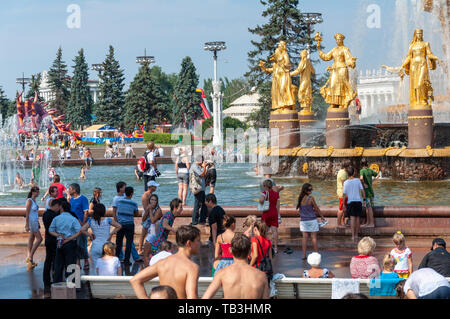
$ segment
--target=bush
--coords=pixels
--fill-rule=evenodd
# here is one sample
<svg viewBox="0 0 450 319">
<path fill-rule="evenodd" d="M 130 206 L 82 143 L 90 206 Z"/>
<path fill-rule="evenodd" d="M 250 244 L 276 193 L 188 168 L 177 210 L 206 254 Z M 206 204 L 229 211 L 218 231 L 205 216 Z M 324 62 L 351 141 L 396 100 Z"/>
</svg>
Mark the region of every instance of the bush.
<svg viewBox="0 0 450 319">
<path fill-rule="evenodd" d="M 143 137 L 145 142 L 149 142 L 152 141 L 156 144 L 165 144 L 174 145 L 178 143 L 178 137 L 179 136 L 188 135 L 186 134 L 181 134 L 161 133 L 144 133 Z M 173 135 L 177 136 L 177 138 L 172 140 L 172 135 Z"/>
</svg>

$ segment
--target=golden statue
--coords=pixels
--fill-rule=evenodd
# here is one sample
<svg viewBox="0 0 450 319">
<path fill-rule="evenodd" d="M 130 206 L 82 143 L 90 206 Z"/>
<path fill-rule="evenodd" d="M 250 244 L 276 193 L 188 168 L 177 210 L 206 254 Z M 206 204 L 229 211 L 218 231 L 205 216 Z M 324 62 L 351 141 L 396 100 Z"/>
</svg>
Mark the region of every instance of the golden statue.
<svg viewBox="0 0 450 319">
<path fill-rule="evenodd" d="M 290 69 L 291 65 L 287 51 L 285 41 L 280 41 L 279 45 L 270 59 L 273 63 L 271 68 L 265 68 L 265 61 L 260 60 L 259 66 L 265 73 L 272 73 L 272 88 L 271 92 L 272 98 L 272 109 L 280 111 L 287 110 L 293 110 L 295 106 L 295 86 L 292 85 L 290 75 Z"/>
<path fill-rule="evenodd" d="M 312 89 L 311 78 L 312 74 L 315 74 L 315 70 L 308 56 L 308 52 L 305 50 L 303 50 L 300 55 L 301 59 L 297 69 L 289 74 L 292 76 L 300 75 L 300 81 L 298 91 L 298 100 L 302 108 L 300 114 L 307 115 L 313 114 L 311 107 L 313 99 L 312 94 Z"/>
<path fill-rule="evenodd" d="M 328 53 L 325 53 L 321 50 L 320 45 L 322 38 L 319 33 L 316 33 L 315 38 L 320 58 L 325 61 L 335 60 L 332 66 L 326 69 L 331 72 L 330 77 L 324 87 L 322 87 L 320 91 L 325 100 L 330 106 L 329 110 L 334 108 L 344 109 L 348 108 L 349 104 L 356 98 L 357 94 L 352 87 L 349 80 L 349 76 L 348 67 L 355 68 L 357 58 L 352 56 L 349 49 L 344 46 L 344 42 L 345 36 L 339 33 L 335 34 L 334 38 L 336 39 L 337 46 Z"/>
<path fill-rule="evenodd" d="M 413 39 L 410 45 L 408 54 L 401 67 L 410 78 L 410 107 L 417 107 L 430 106 L 429 99 L 434 100 L 433 91 L 429 77 L 429 73 L 427 59 L 428 58 L 430 65 L 430 69 L 432 70 L 436 69 L 436 60 L 440 65 L 441 61 L 437 57 L 432 54 L 429 43 L 424 41 L 423 40 L 423 29 L 416 29 L 414 32 Z"/>
</svg>

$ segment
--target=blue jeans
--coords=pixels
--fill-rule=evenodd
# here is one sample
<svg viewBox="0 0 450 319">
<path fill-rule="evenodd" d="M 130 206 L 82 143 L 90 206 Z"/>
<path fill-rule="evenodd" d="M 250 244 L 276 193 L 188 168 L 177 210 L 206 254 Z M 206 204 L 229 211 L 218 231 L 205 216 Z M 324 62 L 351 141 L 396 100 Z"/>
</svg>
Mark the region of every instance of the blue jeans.
<svg viewBox="0 0 450 319">
<path fill-rule="evenodd" d="M 131 255 L 134 261 L 135 261 L 141 258 L 136 249 L 134 243 L 132 243 L 131 248 Z M 121 248 L 119 256 L 119 260 L 123 260 L 124 255 L 122 247 Z"/>
<path fill-rule="evenodd" d="M 116 236 L 116 256 L 120 258 L 120 252 L 122 252 L 123 242 L 124 236 L 126 239 L 126 243 L 125 254 L 124 263 L 130 263 L 130 261 L 131 249 L 134 237 L 134 224 L 123 224 L 121 229 L 118 232 Z"/>
</svg>

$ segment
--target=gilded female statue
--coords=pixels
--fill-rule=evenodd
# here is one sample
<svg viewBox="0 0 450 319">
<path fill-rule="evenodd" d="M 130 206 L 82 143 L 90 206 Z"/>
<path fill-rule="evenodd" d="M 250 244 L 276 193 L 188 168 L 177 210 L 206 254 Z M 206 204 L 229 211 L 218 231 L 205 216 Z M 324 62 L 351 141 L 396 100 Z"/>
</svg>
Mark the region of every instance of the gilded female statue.
<svg viewBox="0 0 450 319">
<path fill-rule="evenodd" d="M 432 70 L 436 69 L 436 60 L 440 65 L 441 61 L 437 57 L 432 54 L 429 42 L 423 41 L 423 29 L 415 29 L 412 41 L 409 47 L 409 51 L 407 56 L 401 67 L 410 78 L 410 106 L 429 106 L 429 99 L 434 100 L 433 91 L 429 77 L 429 73 L 427 59 L 428 58 L 430 65 L 430 69 Z"/>
<path fill-rule="evenodd" d="M 272 109 L 278 110 L 289 109 L 293 109 L 295 102 L 294 86 L 292 85 L 290 75 L 290 69 L 291 65 L 287 51 L 285 41 L 280 41 L 279 45 L 270 59 L 273 63 L 272 68 L 265 68 L 265 61 L 260 61 L 259 65 L 262 70 L 267 73 L 272 73 L 272 89 L 271 93 L 272 97 Z"/>
<path fill-rule="evenodd" d="M 349 80 L 349 76 L 348 67 L 355 68 L 357 58 L 352 56 L 349 49 L 344 46 L 344 42 L 345 36 L 339 33 L 335 34 L 335 37 L 337 46 L 328 53 L 325 53 L 321 50 L 320 45 L 322 38 L 318 32 L 315 37 L 320 58 L 325 61 L 330 61 L 332 58 L 334 61 L 333 65 L 326 69 L 331 72 L 330 77 L 324 87 L 322 87 L 320 91 L 326 102 L 326 103 L 330 104 L 330 108 L 336 108 L 343 109 L 348 108 L 349 104 L 355 99 L 357 94 L 352 87 Z"/>
<path fill-rule="evenodd" d="M 298 92 L 298 100 L 302 108 L 301 114 L 313 114 L 311 108 L 313 98 L 312 97 L 312 89 L 311 78 L 312 74 L 315 74 L 315 70 L 308 56 L 308 51 L 304 50 L 300 53 L 301 60 L 296 70 L 290 73 L 291 77 L 292 76 L 300 75 L 300 82 Z"/>
</svg>

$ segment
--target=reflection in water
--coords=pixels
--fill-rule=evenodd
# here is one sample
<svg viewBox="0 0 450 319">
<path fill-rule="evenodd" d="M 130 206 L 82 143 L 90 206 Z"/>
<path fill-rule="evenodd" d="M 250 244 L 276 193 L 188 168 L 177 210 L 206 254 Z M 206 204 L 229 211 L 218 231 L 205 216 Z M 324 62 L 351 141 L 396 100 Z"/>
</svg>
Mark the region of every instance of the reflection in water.
<svg viewBox="0 0 450 319">
<path fill-rule="evenodd" d="M 29 289 L 31 293 L 30 299 L 42 299 L 44 294 L 44 292 L 41 283 L 42 285 L 42 279 L 41 281 L 42 276 L 42 272 L 36 272 L 33 270 L 27 271 L 27 272 L 29 284 Z"/>
<path fill-rule="evenodd" d="M 374 180 L 373 186 L 375 193 L 375 205 L 449 205 L 450 201 L 447 196 L 450 189 L 450 181 L 420 182 L 412 182 L 394 181 L 387 179 Z M 143 182 L 136 180 L 133 166 L 93 166 L 86 174 L 86 181 L 79 182 L 79 167 L 70 167 L 56 168 L 56 172 L 61 175 L 63 183 L 67 186 L 71 183 L 76 182 L 80 184 L 82 194 L 90 198 L 95 187 L 101 187 L 103 191 L 102 202 L 107 206 L 111 205 L 113 197 L 116 193 L 115 184 L 120 180 L 135 188 L 133 199 L 139 203 L 144 190 Z M 254 164 L 248 163 L 228 163 L 217 165 L 217 180 L 215 192 L 220 205 L 226 205 L 255 206 L 260 192 L 259 186 L 260 178 L 253 173 Z M 295 205 L 302 185 L 306 182 L 312 183 L 314 187 L 314 195 L 319 205 L 337 205 L 336 181 L 310 180 L 304 177 L 285 177 L 281 178 L 275 177 L 276 184 L 285 186 L 285 190 L 281 194 L 281 204 L 286 205 Z M 157 180 L 160 185 L 156 192 L 162 205 L 168 205 L 178 192 L 178 188 L 173 164 L 163 164 L 158 167 L 162 174 Z M 8 195 L 0 195 L 0 205 L 24 205 L 26 193 L 8 193 Z M 189 194 L 187 200 L 189 206 L 194 204 L 194 196 Z"/>
</svg>

